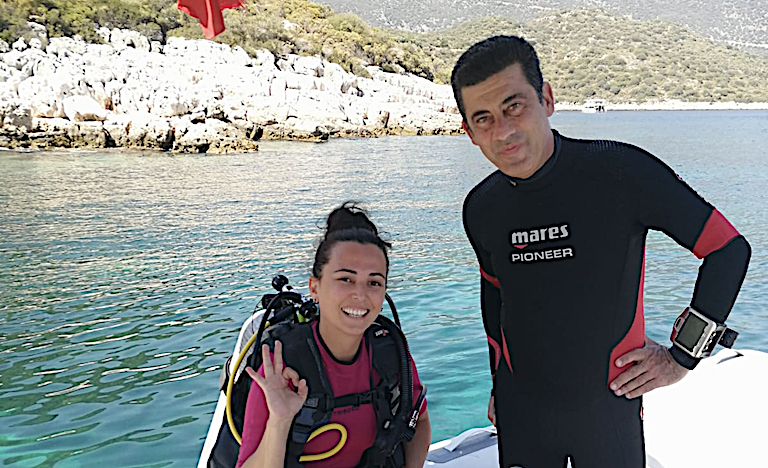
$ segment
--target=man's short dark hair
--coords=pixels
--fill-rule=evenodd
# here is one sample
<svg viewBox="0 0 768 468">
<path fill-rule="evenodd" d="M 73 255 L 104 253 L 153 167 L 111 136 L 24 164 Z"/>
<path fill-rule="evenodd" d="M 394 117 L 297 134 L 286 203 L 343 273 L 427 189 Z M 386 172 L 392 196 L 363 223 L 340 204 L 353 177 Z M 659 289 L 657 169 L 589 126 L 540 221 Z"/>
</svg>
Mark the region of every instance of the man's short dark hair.
<svg viewBox="0 0 768 468">
<path fill-rule="evenodd" d="M 461 96 L 461 88 L 478 84 L 512 65 L 519 63 L 528 82 L 536 91 L 540 101 L 543 102 L 543 80 L 538 57 L 532 45 L 520 37 L 512 36 L 495 36 L 476 43 L 463 53 L 454 66 L 451 77 L 451 83 L 456 102 L 463 118 L 466 122 L 465 108 Z"/>
</svg>

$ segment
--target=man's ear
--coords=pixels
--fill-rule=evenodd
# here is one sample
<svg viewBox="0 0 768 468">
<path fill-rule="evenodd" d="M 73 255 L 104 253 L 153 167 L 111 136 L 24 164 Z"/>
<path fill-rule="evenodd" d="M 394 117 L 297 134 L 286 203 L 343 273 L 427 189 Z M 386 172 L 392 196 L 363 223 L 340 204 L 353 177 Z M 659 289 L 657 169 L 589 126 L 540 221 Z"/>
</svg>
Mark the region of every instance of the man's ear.
<svg viewBox="0 0 768 468">
<path fill-rule="evenodd" d="M 466 121 L 462 121 L 462 126 L 466 133 L 469 137 L 473 144 L 476 144 L 472 136 L 471 131 Z"/>
<path fill-rule="evenodd" d="M 555 109 L 554 107 L 555 99 L 554 101 L 553 91 L 550 84 L 544 81 L 542 91 L 542 96 L 544 103 L 543 103 L 546 110 L 547 116 L 550 117 L 553 115 Z"/>
</svg>

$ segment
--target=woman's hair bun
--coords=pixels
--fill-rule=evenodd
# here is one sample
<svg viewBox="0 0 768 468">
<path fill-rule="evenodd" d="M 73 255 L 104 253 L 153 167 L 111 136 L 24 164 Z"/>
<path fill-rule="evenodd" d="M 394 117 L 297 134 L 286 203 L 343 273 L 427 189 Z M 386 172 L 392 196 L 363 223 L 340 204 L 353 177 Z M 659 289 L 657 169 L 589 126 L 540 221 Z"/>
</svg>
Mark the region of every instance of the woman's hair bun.
<svg viewBox="0 0 768 468">
<path fill-rule="evenodd" d="M 391 247 L 390 243 L 380 238 L 376 227 L 368 217 L 366 211 L 351 201 L 347 201 L 328 215 L 325 233 L 316 251 L 312 271 L 313 277 L 320 278 L 324 266 L 329 260 L 330 251 L 337 242 L 353 241 L 363 244 L 371 244 L 379 247 L 384 254 L 388 272 L 389 262 L 387 249 Z"/>
<path fill-rule="evenodd" d="M 365 210 L 357 206 L 355 202 L 351 201 L 347 201 L 341 206 L 333 210 L 329 215 L 327 219 L 326 233 L 326 237 L 333 232 L 345 229 L 355 228 L 359 228 L 371 231 L 378 236 L 378 231 L 376 227 L 369 219 Z"/>
</svg>

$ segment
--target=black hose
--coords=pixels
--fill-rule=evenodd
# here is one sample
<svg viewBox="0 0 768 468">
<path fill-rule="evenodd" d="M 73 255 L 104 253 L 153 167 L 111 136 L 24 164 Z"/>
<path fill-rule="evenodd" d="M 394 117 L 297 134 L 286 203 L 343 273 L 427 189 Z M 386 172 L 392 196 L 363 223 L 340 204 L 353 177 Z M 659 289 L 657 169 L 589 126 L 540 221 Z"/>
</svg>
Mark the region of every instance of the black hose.
<svg viewBox="0 0 768 468">
<path fill-rule="evenodd" d="M 410 356 L 407 342 L 401 328 L 385 317 L 381 317 L 381 324 L 392 333 L 396 345 L 400 355 L 400 360 L 401 374 L 405 377 L 403 382 L 401 382 L 401 396 L 397 414 L 394 421 L 403 421 L 407 424 L 413 403 L 413 381 L 412 368 L 410 364 Z"/>
<path fill-rule="evenodd" d="M 401 328 L 401 326 L 395 305 L 388 293 L 385 293 L 385 298 L 392 312 L 393 318 L 394 316 L 394 321 L 398 328 Z"/>
<path fill-rule="evenodd" d="M 279 311 L 273 313 L 271 318 L 270 315 L 270 311 L 277 300 L 288 296 L 299 303 L 301 303 L 301 295 L 292 291 L 285 291 L 277 293 L 270 301 L 269 304 L 265 307 L 263 316 L 257 332 L 257 339 L 255 343 L 258 346 L 262 340 L 262 336 L 268 322 L 277 317 L 281 320 L 287 316 L 293 309 L 293 304 L 289 305 Z M 260 347 L 253 353 L 256 355 L 256 366 L 260 363 L 258 359 Z M 275 323 L 279 321 L 275 319 Z"/>
</svg>

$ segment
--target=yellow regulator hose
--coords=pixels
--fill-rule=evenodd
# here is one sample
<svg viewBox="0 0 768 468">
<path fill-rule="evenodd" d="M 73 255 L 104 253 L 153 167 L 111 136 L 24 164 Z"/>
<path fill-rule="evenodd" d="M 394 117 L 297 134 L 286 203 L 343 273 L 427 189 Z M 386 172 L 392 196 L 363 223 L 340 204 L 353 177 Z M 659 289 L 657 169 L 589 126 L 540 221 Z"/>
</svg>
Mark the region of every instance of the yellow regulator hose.
<svg viewBox="0 0 768 468">
<path fill-rule="evenodd" d="M 231 432 L 238 444 L 242 443 L 241 435 L 235 426 L 234 420 L 232 414 L 231 399 L 231 395 L 234 383 L 235 377 L 240 366 L 248 351 L 256 340 L 258 334 L 254 334 L 248 341 L 243 348 L 236 361 L 233 370 L 230 374 L 227 385 L 226 394 L 226 411 L 227 421 Z"/>
<path fill-rule="evenodd" d="M 235 425 L 232 413 L 231 400 L 231 396 L 236 374 L 245 356 L 257 338 L 257 334 L 254 334 L 247 342 L 237 359 L 234 366 L 234 370 L 230 374 L 227 385 L 226 394 L 226 411 L 227 421 L 231 432 L 238 444 L 242 444 L 242 437 Z M 303 455 L 299 458 L 299 462 L 307 462 L 323 460 L 332 457 L 342 449 L 346 442 L 348 436 L 346 428 L 340 424 L 336 423 L 332 423 L 319 428 L 312 432 L 307 441 L 308 442 L 323 433 L 332 430 L 337 430 L 340 434 L 340 439 L 336 446 L 327 452 L 319 454 Z"/>
</svg>

